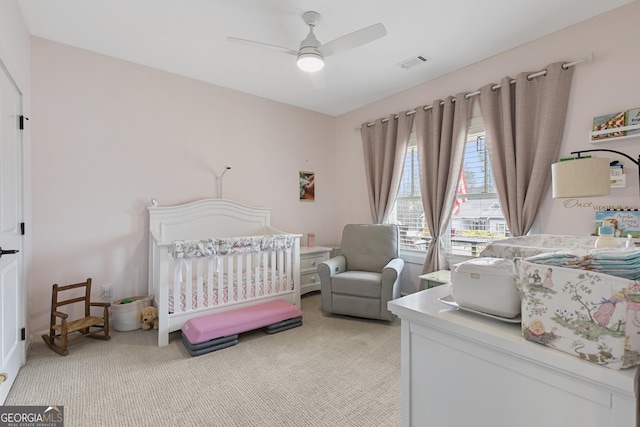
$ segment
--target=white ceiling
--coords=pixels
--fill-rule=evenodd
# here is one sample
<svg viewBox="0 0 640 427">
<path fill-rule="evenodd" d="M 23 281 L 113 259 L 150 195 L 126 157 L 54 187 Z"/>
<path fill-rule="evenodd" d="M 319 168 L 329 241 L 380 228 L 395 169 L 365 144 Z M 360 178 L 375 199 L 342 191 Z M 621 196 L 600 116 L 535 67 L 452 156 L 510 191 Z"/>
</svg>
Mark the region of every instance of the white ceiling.
<svg viewBox="0 0 640 427">
<path fill-rule="evenodd" d="M 289 0 L 18 0 L 29 32 L 33 35 L 311 110 L 334 116 L 340 115 L 431 79 L 505 51 L 633 1 L 628 0 Z M 308 75 L 296 68 L 294 56 L 226 41 L 227 35 L 295 49 L 308 32 L 301 15 L 308 10 L 318 11 L 323 16 L 315 31 L 317 38 L 324 43 L 364 27 L 380 22 L 387 28 L 387 36 L 355 49 L 326 58 L 324 73 L 325 87 L 315 90 Z M 416 55 L 425 55 L 430 61 L 409 69 L 402 69 L 397 64 Z"/>
</svg>

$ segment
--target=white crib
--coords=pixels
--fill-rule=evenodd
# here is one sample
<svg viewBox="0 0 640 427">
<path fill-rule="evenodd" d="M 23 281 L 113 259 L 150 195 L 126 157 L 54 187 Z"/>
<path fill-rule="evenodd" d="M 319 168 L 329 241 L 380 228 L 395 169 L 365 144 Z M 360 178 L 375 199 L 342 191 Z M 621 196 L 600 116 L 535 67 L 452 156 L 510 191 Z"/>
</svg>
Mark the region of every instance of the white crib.
<svg viewBox="0 0 640 427">
<path fill-rule="evenodd" d="M 222 199 L 207 199 L 177 206 L 163 207 L 149 206 L 149 294 L 154 296 L 154 304 L 159 312 L 158 346 L 168 345 L 169 333 L 180 329 L 187 320 L 203 315 L 231 310 L 276 299 L 281 299 L 300 307 L 300 234 L 285 233 L 270 226 L 270 209 L 253 207 Z"/>
</svg>

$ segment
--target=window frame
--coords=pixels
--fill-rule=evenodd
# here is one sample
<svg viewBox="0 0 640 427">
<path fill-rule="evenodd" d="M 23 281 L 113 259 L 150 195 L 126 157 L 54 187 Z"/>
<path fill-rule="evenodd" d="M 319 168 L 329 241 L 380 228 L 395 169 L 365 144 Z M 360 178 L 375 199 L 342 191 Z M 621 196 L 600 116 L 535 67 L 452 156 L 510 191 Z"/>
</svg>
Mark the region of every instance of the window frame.
<svg viewBox="0 0 640 427">
<path fill-rule="evenodd" d="M 394 210 L 388 222 L 393 223 L 398 223 L 398 200 L 404 200 L 417 201 L 422 205 L 419 182 L 419 173 L 416 174 L 412 164 L 412 171 L 413 177 L 411 185 L 414 190 L 417 182 L 418 196 L 415 195 L 415 191 L 411 191 L 412 195 L 406 196 L 401 196 L 402 192 L 401 188 L 394 202 Z M 409 241 L 405 235 L 404 245 L 401 247 L 400 251 L 404 259 L 409 262 L 423 263 L 426 255 L 427 245 L 423 250 L 416 248 L 407 248 L 405 243 Z M 469 129 L 466 144 L 481 136 L 486 142 L 486 134 L 482 117 L 475 117 L 470 120 Z M 453 253 L 451 242 L 451 235 L 443 236 L 447 257 L 452 262 L 457 262 L 476 257 L 478 256 L 480 250 L 476 249 L 474 254 L 465 254 Z M 470 200 L 497 199 L 499 204 L 499 197 L 497 192 L 457 194 L 455 198 Z M 409 140 L 409 146 L 405 158 L 405 162 L 412 151 L 415 153 L 415 166 L 419 167 L 417 163 L 417 140 L 414 132 L 412 133 Z M 416 227 L 415 229 L 409 229 L 412 233 L 411 237 L 420 237 L 420 228 Z M 506 230 L 508 235 L 508 228 L 506 224 L 499 228 L 500 223 L 495 224 L 497 230 Z M 418 221 L 421 214 L 414 218 L 410 221 Z M 402 179 L 400 186 L 404 184 Z M 401 232 L 401 240 L 404 239 Z M 486 160 L 490 163 L 488 156 Z M 402 168 L 406 168 L 405 164 Z M 491 234 L 491 230 L 487 230 Z"/>
</svg>

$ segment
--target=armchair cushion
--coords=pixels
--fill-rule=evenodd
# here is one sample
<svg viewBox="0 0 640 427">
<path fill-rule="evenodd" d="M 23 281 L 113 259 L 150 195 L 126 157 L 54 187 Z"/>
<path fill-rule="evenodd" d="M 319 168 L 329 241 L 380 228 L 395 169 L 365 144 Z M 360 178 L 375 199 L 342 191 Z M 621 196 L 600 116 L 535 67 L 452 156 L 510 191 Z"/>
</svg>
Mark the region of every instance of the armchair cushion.
<svg viewBox="0 0 640 427">
<path fill-rule="evenodd" d="M 380 272 L 393 259 L 399 257 L 398 240 L 398 230 L 396 226 L 392 225 L 370 224 L 350 224 L 345 226 L 342 237 L 341 253 L 347 260 L 347 270 L 373 271 Z"/>
<path fill-rule="evenodd" d="M 381 294 L 381 287 L 380 285 L 382 277 L 381 273 L 368 272 L 364 271 L 347 271 L 335 276 L 332 281 L 332 292 L 335 294 L 343 294 L 366 297 L 373 298 L 380 298 Z"/>
</svg>

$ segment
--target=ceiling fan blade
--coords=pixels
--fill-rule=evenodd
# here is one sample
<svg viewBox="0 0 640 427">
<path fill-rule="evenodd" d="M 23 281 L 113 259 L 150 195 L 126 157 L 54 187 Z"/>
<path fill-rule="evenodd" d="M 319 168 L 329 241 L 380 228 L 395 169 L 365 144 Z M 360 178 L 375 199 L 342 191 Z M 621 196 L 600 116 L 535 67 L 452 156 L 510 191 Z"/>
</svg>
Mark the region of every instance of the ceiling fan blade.
<svg viewBox="0 0 640 427">
<path fill-rule="evenodd" d="M 386 29 L 382 23 L 377 23 L 333 40 L 320 46 L 319 50 L 323 53 L 324 56 L 327 56 L 343 52 L 360 46 L 373 41 L 386 35 L 387 33 Z"/>
<path fill-rule="evenodd" d="M 265 48 L 283 53 L 292 55 L 297 56 L 299 51 L 288 48 L 249 40 L 232 37 L 227 37 L 226 40 L 232 42 L 254 47 Z"/>
</svg>

